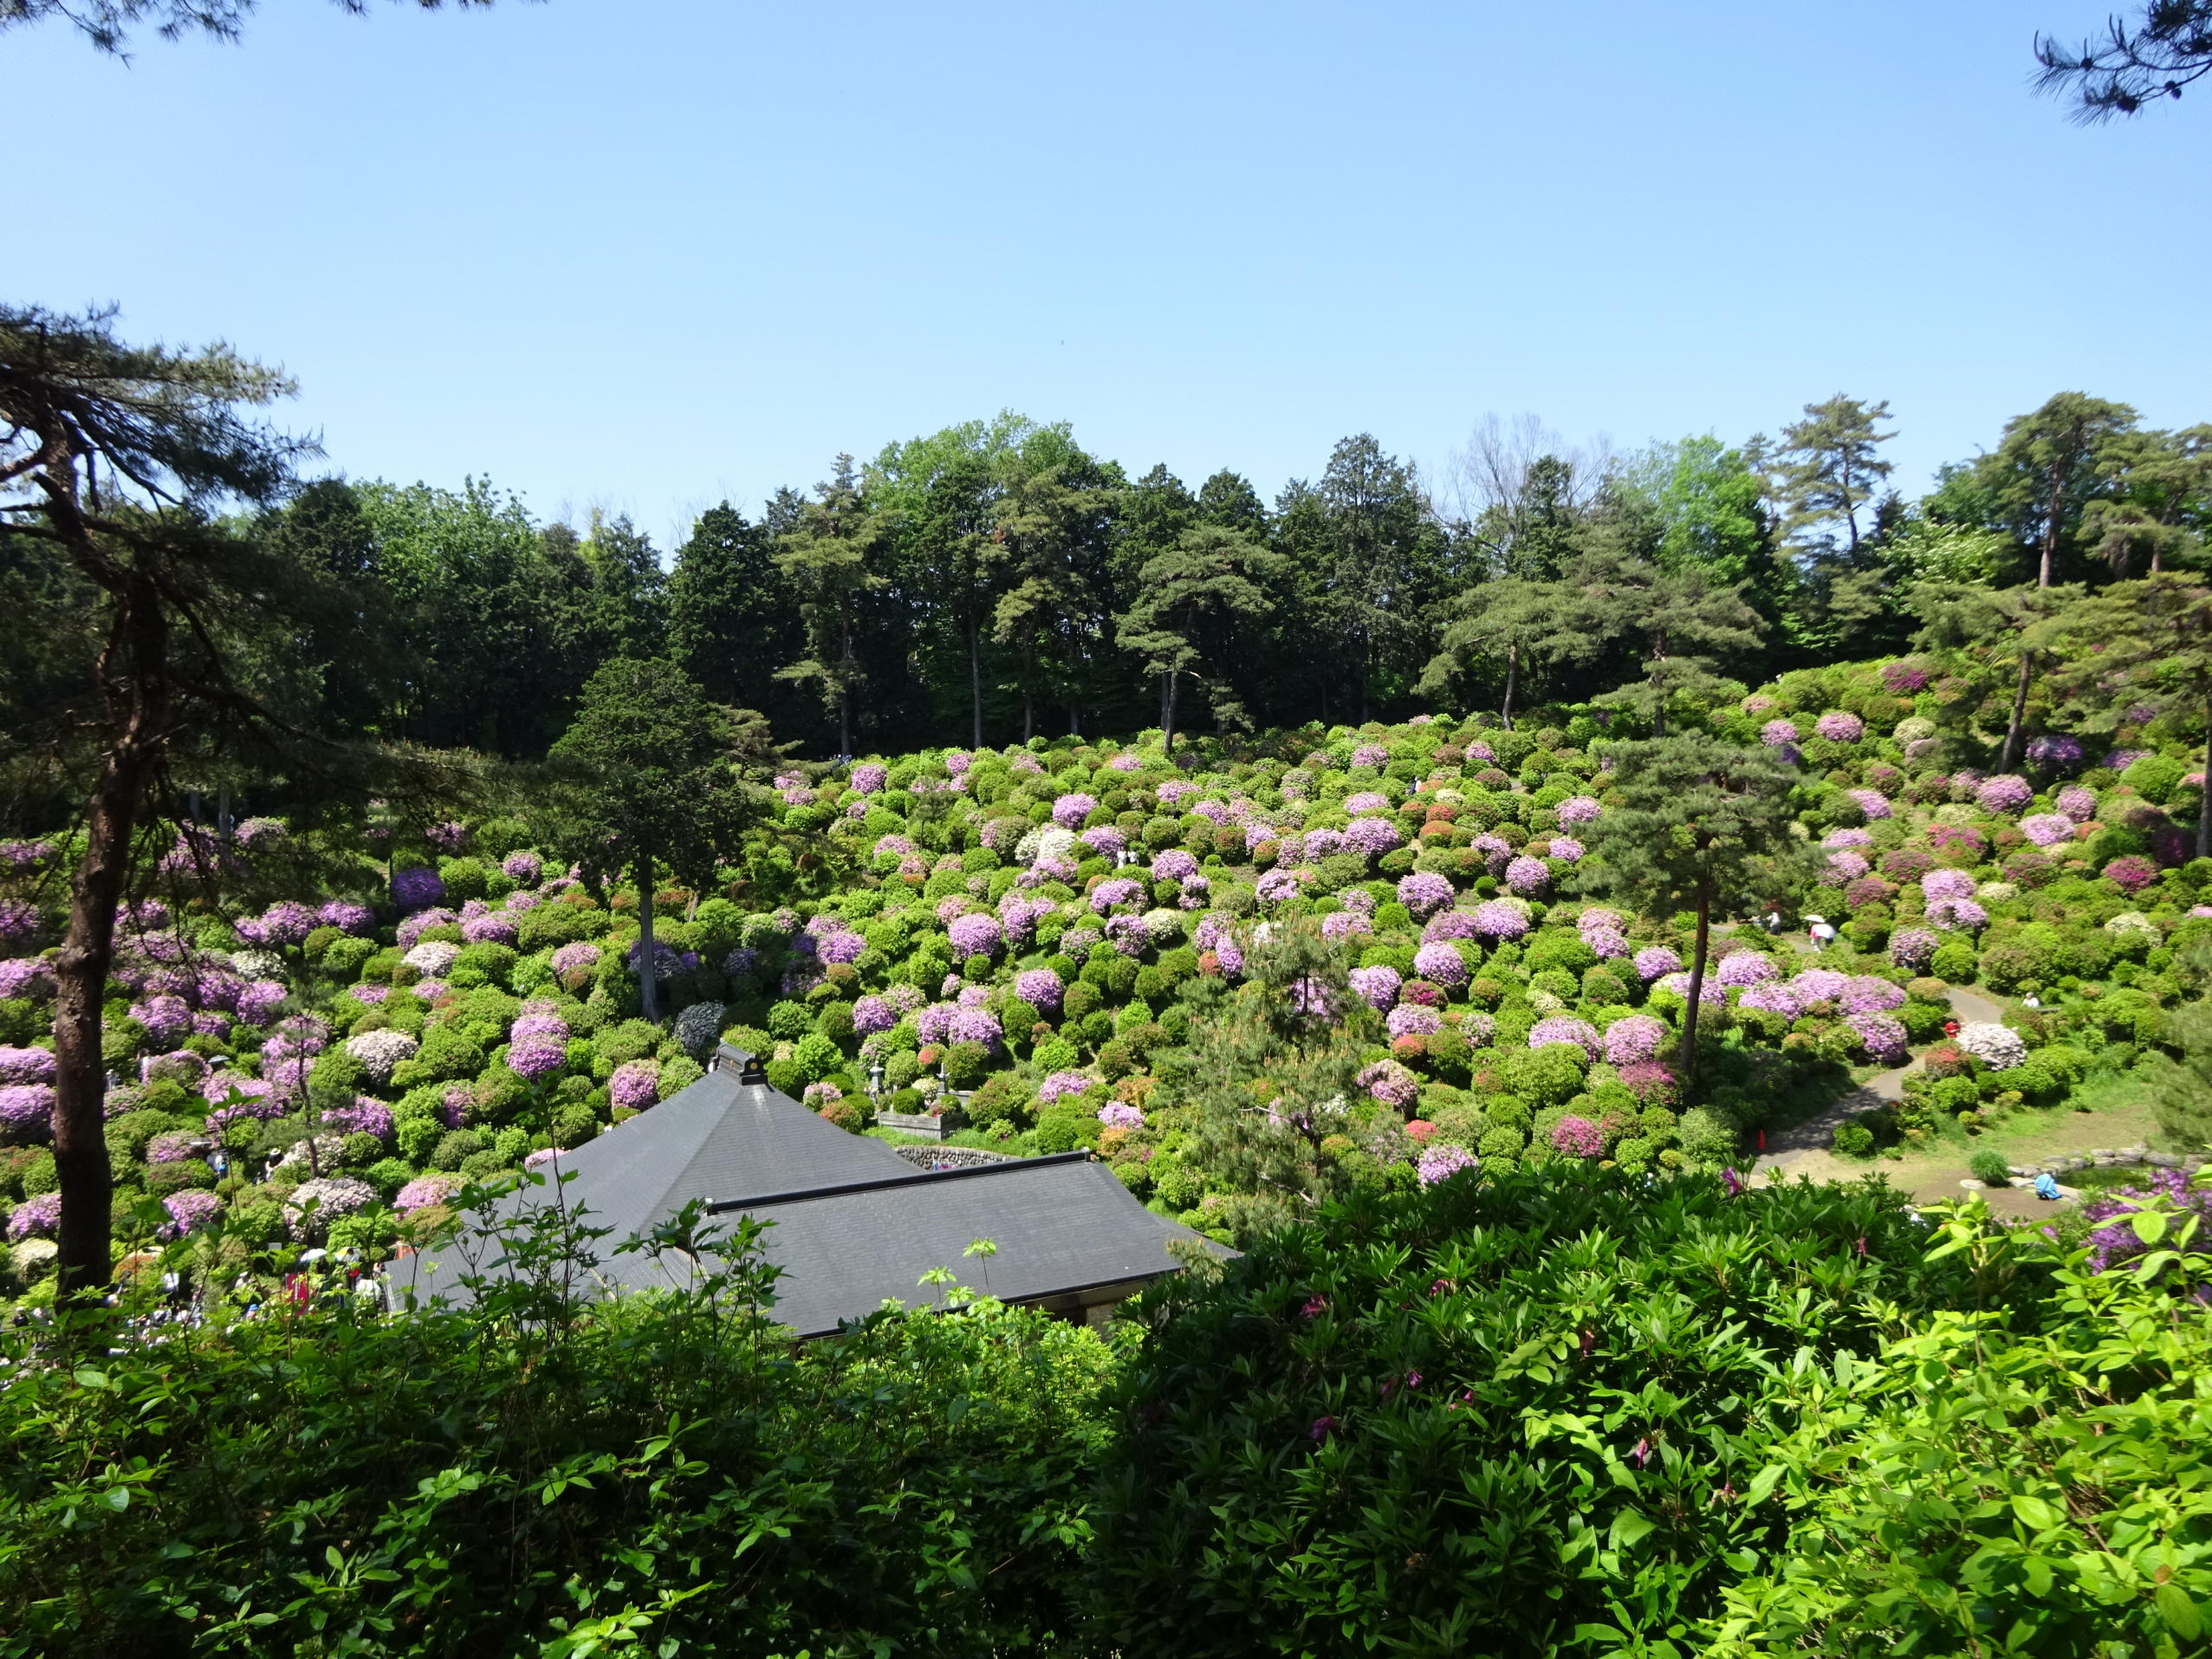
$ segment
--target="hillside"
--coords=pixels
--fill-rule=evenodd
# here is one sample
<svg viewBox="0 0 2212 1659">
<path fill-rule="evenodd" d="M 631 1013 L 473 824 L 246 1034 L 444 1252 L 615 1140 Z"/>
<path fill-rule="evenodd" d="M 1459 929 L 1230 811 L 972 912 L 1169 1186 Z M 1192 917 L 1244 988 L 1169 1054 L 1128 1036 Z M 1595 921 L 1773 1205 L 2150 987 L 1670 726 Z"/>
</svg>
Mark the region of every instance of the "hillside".
<svg viewBox="0 0 2212 1659">
<path fill-rule="evenodd" d="M 1956 711 L 1924 664 L 1890 662 L 1805 672 L 1759 690 L 1715 717 L 1719 732 L 1795 762 L 1791 807 L 1816 856 L 1780 890 L 1735 895 L 1746 917 L 1779 905 L 1792 928 L 1716 934 L 1696 1092 L 1677 1074 L 1690 938 L 1685 917 L 1632 914 L 1582 891 L 1578 865 L 1616 794 L 1598 710 L 1541 711 L 1506 731 L 1487 718 L 1301 730 L 1237 745 L 1039 742 L 1001 752 L 948 750 L 788 772 L 724 893 L 663 892 L 656 965 L 669 1021 L 638 1017 L 636 893 L 559 872 L 519 819 L 434 826 L 374 846 L 259 818 L 239 824 L 226 856 L 263 892 L 293 867 L 341 876 L 237 916 L 218 886 L 135 904 L 105 1023 L 118 1240 L 224 1219 L 231 1259 L 294 1239 L 380 1250 L 405 1218 L 549 1146 L 570 1146 L 683 1087 L 719 1038 L 765 1053 L 774 1082 L 856 1131 L 875 1110 L 958 1112 L 957 1140 L 1029 1154 L 1091 1146 L 1151 1206 L 1228 1238 L 1262 1180 L 1207 1124 L 1208 1088 L 1229 1080 L 1297 1148 L 1298 1181 L 1317 1193 L 1411 1186 L 1463 1167 L 1583 1159 L 1652 1172 L 1729 1163 L 1757 1128 L 1807 1110 L 1942 1034 L 1952 983 L 2040 1002 L 1939 1048 L 1893 1109 L 1838 1134 L 1841 1150 L 1961 1134 L 2127 1073 L 2186 990 L 2189 945 L 2212 930 L 2183 829 L 2201 778 L 2150 740 L 2100 755 L 2061 736 L 2037 740 L 2023 774 L 1985 776 L 1942 760 Z M 0 1109 L 13 1144 L 0 1156 L 16 1289 L 39 1295 L 58 1201 L 43 1130 L 54 1064 L 46 1034 L 53 912 L 23 897 L 6 914 L 19 954 L 0 966 Z M 1222 1047 L 1262 963 L 1301 937 L 1348 994 L 1307 1060 L 1350 1082 L 1294 1123 L 1253 1090 L 1291 1057 L 1243 1062 Z M 68 847 L 15 844 L 9 865 L 28 895 Z M 1797 927 L 1816 912 L 1840 923 L 1840 937 L 1815 956 Z"/>
</svg>

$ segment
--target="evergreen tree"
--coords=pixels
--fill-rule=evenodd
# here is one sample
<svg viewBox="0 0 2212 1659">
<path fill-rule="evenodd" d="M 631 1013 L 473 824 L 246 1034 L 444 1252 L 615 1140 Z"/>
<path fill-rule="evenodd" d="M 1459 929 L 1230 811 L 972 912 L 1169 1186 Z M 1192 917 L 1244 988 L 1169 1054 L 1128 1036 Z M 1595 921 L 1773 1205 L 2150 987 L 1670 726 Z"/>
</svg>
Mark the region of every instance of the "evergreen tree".
<svg viewBox="0 0 2212 1659">
<path fill-rule="evenodd" d="M 1422 636 L 1430 570 L 1424 568 L 1433 555 L 1428 502 L 1411 467 L 1385 453 L 1371 434 L 1361 433 L 1338 443 L 1317 491 L 1326 517 L 1328 561 L 1327 614 L 1342 661 L 1351 671 L 1350 694 L 1362 721 L 1369 717 L 1381 673 L 1402 658 L 1414 676 L 1426 659 Z"/>
<path fill-rule="evenodd" d="M 1144 571 L 1174 547 L 1197 518 L 1197 500 L 1164 465 L 1157 465 L 1124 491 L 1114 515 L 1112 531 L 1112 566 L 1117 641 L 1122 649 L 1138 656 L 1158 685 L 1160 723 L 1164 730 L 1170 725 L 1177 672 L 1167 665 L 1170 658 L 1181 658 L 1184 672 L 1197 665 L 1195 649 L 1185 659 L 1179 650 L 1168 650 L 1167 637 L 1151 627 L 1156 613 L 1145 589 Z M 1140 643 L 1138 633 L 1151 635 Z"/>
<path fill-rule="evenodd" d="M 2034 50 L 2041 69 L 2037 83 L 2040 90 L 2073 94 L 2075 119 L 2088 124 L 2105 120 L 2117 114 L 2133 115 L 2157 98 L 2180 99 L 2184 87 L 2212 73 L 2212 0 L 2143 0 L 2140 21 L 2133 27 L 2117 15 L 2109 18 L 2104 41 L 2083 41 L 2077 48 L 2038 34 Z"/>
<path fill-rule="evenodd" d="M 777 671 L 779 677 L 814 684 L 839 722 L 839 755 L 853 754 L 852 715 L 853 698 L 863 689 L 865 677 L 855 646 L 862 598 L 886 583 L 872 567 L 885 527 L 863 498 L 851 455 L 840 454 L 830 480 L 817 486 L 816 498 L 803 509 L 797 527 L 782 536 L 775 563 L 793 591 L 806 630 L 807 656 Z"/>
<path fill-rule="evenodd" d="M 110 311 L 71 317 L 36 308 L 0 308 L 0 522 L 12 543 L 38 546 L 67 567 L 88 613 L 73 621 L 69 636 L 94 651 L 81 682 L 90 694 L 69 710 L 70 742 L 60 751 L 81 794 L 82 848 L 70 881 L 68 929 L 55 961 L 54 1153 L 60 1185 L 59 1291 L 69 1301 L 95 1293 L 109 1281 L 112 1178 L 103 1131 L 102 1020 L 119 911 L 168 838 L 155 832 L 174 759 L 211 746 L 257 755 L 268 768 L 337 781 L 352 757 L 333 744 L 298 744 L 300 708 L 272 710 L 261 696 L 267 665 L 285 660 L 302 633 L 323 640 L 377 624 L 327 570 L 259 542 L 211 515 L 224 502 L 268 502 L 306 447 L 276 436 L 247 412 L 292 392 L 284 377 L 219 347 L 197 352 L 134 347 L 115 337 Z"/>
<path fill-rule="evenodd" d="M 753 811 L 753 794 L 740 774 L 739 761 L 764 745 L 765 733 L 710 701 L 698 684 L 666 659 L 617 658 L 602 664 L 587 683 L 574 721 L 550 755 L 567 787 L 564 798 L 568 850 L 594 879 L 627 871 L 638 889 L 640 930 L 638 969 L 642 1008 L 647 1020 L 659 1019 L 653 910 L 658 874 L 664 868 L 696 891 L 713 885 L 718 863 L 733 855 Z"/>
<path fill-rule="evenodd" d="M 1207 681 L 1216 723 L 1242 722 L 1243 711 L 1235 698 L 1224 670 L 1229 629 L 1237 618 L 1256 618 L 1266 609 L 1266 594 L 1258 583 L 1280 566 L 1280 556 L 1248 537 L 1218 525 L 1204 524 L 1186 528 L 1173 545 L 1147 560 L 1139 574 L 1137 602 L 1118 619 L 1121 644 L 1163 680 L 1162 724 L 1166 751 L 1173 755 L 1180 683 L 1187 674 Z"/>
<path fill-rule="evenodd" d="M 1560 604 L 1550 649 L 1557 655 L 1593 654 L 1612 641 L 1631 638 L 1638 642 L 1645 675 L 1642 684 L 1625 685 L 1599 701 L 1631 711 L 1657 736 L 1665 734 L 1668 713 L 1681 702 L 1710 697 L 1722 684 L 1714 668 L 1716 656 L 1755 651 L 1761 643 L 1758 614 L 1745 602 L 1740 586 L 1715 586 L 1697 566 L 1669 572 L 1602 544 L 1578 557 L 1560 585 Z"/>
<path fill-rule="evenodd" d="M 1208 477 L 1201 486 L 1197 499 L 1197 512 L 1203 522 L 1239 533 L 1257 541 L 1266 541 L 1271 528 L 1267 507 L 1248 480 L 1234 471 L 1223 470 Z"/>
<path fill-rule="evenodd" d="M 2036 636 L 2040 642 L 2064 643 L 2067 659 L 2059 671 L 2066 700 L 2081 730 L 2110 732 L 2123 723 L 2135 723 L 2137 706 L 2145 703 L 2206 723 L 2208 778 L 2212 778 L 2212 591 L 2201 578 L 2164 572 L 2142 580 L 2117 583 L 2077 603 L 2054 609 Z M 2212 858 L 2212 786 L 2200 789 L 2196 856 Z"/>
<path fill-rule="evenodd" d="M 1805 418 L 1784 428 L 1780 457 L 1787 514 L 1783 533 L 1817 556 L 1856 559 L 1861 544 L 1860 516 L 1894 468 L 1878 450 L 1896 434 L 1877 431 L 1878 423 L 1890 418 L 1886 400 L 1871 405 L 1839 393 L 1825 402 L 1804 405 Z M 1845 530 L 1839 548 L 1833 527 L 1840 518 Z"/>
<path fill-rule="evenodd" d="M 2109 440 L 2099 453 L 2111 494 L 2088 502 L 2081 515 L 2078 534 L 2086 553 L 2123 578 L 2144 571 L 2156 575 L 2170 566 L 2197 562 L 2206 528 L 2212 527 L 2212 426 L 2201 425 L 2181 431 L 2124 433 Z"/>
<path fill-rule="evenodd" d="M 795 609 L 776 561 L 775 537 L 764 525 L 756 526 L 725 502 L 703 513 L 677 554 L 666 592 L 668 656 L 717 703 L 772 713 L 780 692 L 773 671 L 795 653 L 800 643 Z"/>
<path fill-rule="evenodd" d="M 603 644 L 598 655 L 652 656 L 662 654 L 665 645 L 666 575 L 649 538 L 637 530 L 626 513 L 609 518 L 594 513 L 591 535 L 578 550 L 591 574 L 593 625 Z"/>
<path fill-rule="evenodd" d="M 1454 696 L 1480 665 L 1502 664 L 1503 686 L 1499 716 L 1504 729 L 1512 730 L 1515 699 L 1523 674 L 1566 652 L 1570 643 L 1561 628 L 1562 607 L 1567 596 L 1564 584 L 1506 576 L 1464 588 L 1453 603 L 1454 613 L 1416 690 L 1425 697 L 1442 698 Z"/>
<path fill-rule="evenodd" d="M 2087 504 L 2107 489 L 2106 451 L 2112 440 L 2134 431 L 2137 415 L 2131 407 L 2073 392 L 2060 392 L 2036 411 L 2008 422 L 1997 450 L 1979 458 L 1968 471 L 1982 522 L 2010 531 L 2036 572 L 2036 586 L 2046 587 L 2076 575 L 2079 522 Z"/>
<path fill-rule="evenodd" d="M 1041 428 L 1004 457 L 1000 471 L 1001 492 L 985 555 L 1000 584 L 993 615 L 993 638 L 1016 651 L 1025 742 L 1036 733 L 1039 708 L 1048 702 L 1064 702 L 1075 731 L 1103 630 L 1104 540 L 1116 490 L 1103 470 L 1078 447 L 1065 427 Z"/>
<path fill-rule="evenodd" d="M 1375 1023 L 1365 1002 L 1349 988 L 1349 952 L 1341 943 L 1326 941 L 1309 923 L 1281 925 L 1246 950 L 1246 983 L 1231 990 L 1206 981 L 1187 1046 L 1166 1079 L 1176 1094 L 1197 1106 L 1191 1157 L 1221 1188 L 1245 1196 L 1231 1206 L 1229 1226 L 1245 1238 L 1303 1218 L 1348 1186 L 1342 1163 L 1323 1154 L 1320 1144 L 1340 1128 L 1346 1102 L 1359 1095 L 1362 1038 Z"/>
<path fill-rule="evenodd" d="M 886 445 L 869 468 L 870 491 L 896 525 L 898 564 L 922 656 L 948 667 L 957 659 L 970 716 L 968 742 L 979 748 L 984 743 L 986 649 L 993 620 L 997 575 L 989 545 L 1008 455 L 1040 429 L 1027 418 L 1005 410 L 990 422 L 972 421 L 901 444 Z M 940 671 L 932 680 L 941 685 L 950 677 Z M 941 648 L 948 635 L 955 648 L 948 653 Z"/>
<path fill-rule="evenodd" d="M 2028 707 L 2035 674 L 2060 640 L 2064 618 L 2084 592 L 2079 586 L 1991 588 L 1972 585 L 1928 583 L 1912 590 L 1908 600 L 1923 622 L 1917 640 L 1923 648 L 1956 650 L 1994 672 L 2008 670 L 2013 684 L 1999 769 L 2012 769 L 2021 755 Z"/>
<path fill-rule="evenodd" d="M 1795 770 L 1768 749 L 1736 747 L 1701 733 L 1680 733 L 1674 736 L 1625 743 L 1611 748 L 1618 800 L 1589 827 L 1589 855 L 1580 868 L 1580 884 L 1589 891 L 1613 895 L 1648 916 L 1694 911 L 1696 933 L 1680 1053 L 1684 1081 L 1695 1082 L 1697 1034 L 1713 908 L 1753 891 L 1782 891 L 1792 864 L 1804 859 L 1803 844 L 1794 837 L 1791 798 Z"/>
</svg>

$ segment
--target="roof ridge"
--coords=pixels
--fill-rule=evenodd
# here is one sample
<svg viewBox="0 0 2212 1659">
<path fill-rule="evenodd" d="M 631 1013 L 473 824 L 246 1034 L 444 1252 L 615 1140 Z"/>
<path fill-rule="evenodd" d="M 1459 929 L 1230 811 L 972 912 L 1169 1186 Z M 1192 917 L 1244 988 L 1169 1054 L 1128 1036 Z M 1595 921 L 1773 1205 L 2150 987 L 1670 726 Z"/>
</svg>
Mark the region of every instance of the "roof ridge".
<svg viewBox="0 0 2212 1659">
<path fill-rule="evenodd" d="M 710 1201 L 706 1207 L 707 1214 L 723 1214 L 736 1210 L 770 1207 L 873 1190 L 980 1177 L 1015 1171 L 1093 1161 L 1093 1155 L 1087 1150 L 1061 1154 L 1014 1159 L 976 1165 L 913 1173 L 765 1195 Z"/>
</svg>

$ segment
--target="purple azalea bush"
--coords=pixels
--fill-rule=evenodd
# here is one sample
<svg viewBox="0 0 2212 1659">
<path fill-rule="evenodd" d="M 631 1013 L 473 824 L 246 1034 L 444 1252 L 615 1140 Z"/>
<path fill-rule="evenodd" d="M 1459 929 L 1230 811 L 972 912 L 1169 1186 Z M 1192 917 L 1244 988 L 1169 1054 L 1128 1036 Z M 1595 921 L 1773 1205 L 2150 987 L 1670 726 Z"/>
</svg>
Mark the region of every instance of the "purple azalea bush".
<svg viewBox="0 0 2212 1659">
<path fill-rule="evenodd" d="M 1567 1044 L 1580 1047 L 1594 1060 L 1601 1052 L 1600 1039 L 1595 1027 L 1587 1021 L 1570 1015 L 1554 1014 L 1538 1021 L 1528 1033 L 1527 1046 L 1533 1050 L 1554 1044 Z"/>
</svg>

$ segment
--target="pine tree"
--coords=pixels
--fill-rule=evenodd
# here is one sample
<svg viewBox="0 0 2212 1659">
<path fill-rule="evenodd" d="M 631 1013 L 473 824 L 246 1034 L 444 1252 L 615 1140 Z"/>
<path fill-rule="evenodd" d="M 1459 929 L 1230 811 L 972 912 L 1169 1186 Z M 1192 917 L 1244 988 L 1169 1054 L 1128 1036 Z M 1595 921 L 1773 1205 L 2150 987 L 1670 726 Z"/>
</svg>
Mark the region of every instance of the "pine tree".
<svg viewBox="0 0 2212 1659">
<path fill-rule="evenodd" d="M 246 526 L 212 516 L 223 502 L 269 502 L 289 482 L 292 462 L 308 450 L 261 426 L 247 412 L 291 393 L 286 379 L 219 346 L 198 352 L 135 347 L 115 337 L 110 310 L 79 316 L 0 306 L 0 531 L 46 551 L 73 577 L 82 612 L 68 637 L 93 652 L 55 748 L 81 794 L 82 852 L 71 878 L 67 930 L 55 962 L 54 1151 L 60 1186 L 59 1293 L 74 1302 L 109 1282 L 112 1180 L 103 1130 L 102 1020 L 119 911 L 168 836 L 156 833 L 176 763 L 219 769 L 243 760 L 333 797 L 374 782 L 371 757 L 303 729 L 312 721 L 285 666 L 307 642 L 360 638 L 365 660 L 378 654 L 365 634 L 382 620 L 331 566 L 251 538 Z"/>
<path fill-rule="evenodd" d="M 779 677 L 815 685 L 826 708 L 837 715 L 840 757 L 853 754 L 852 709 L 866 677 L 854 645 L 864 596 L 885 586 L 885 579 L 874 570 L 873 562 L 886 528 L 863 498 L 851 455 L 839 455 L 832 479 L 817 486 L 816 497 L 801 509 L 798 526 L 781 538 L 775 564 L 794 592 L 807 634 L 807 657 L 776 671 Z"/>
<path fill-rule="evenodd" d="M 1894 467 L 1878 450 L 1896 434 L 1877 431 L 1877 424 L 1891 418 L 1886 400 L 1871 405 L 1839 393 L 1825 402 L 1804 405 L 1805 418 L 1782 429 L 1781 484 L 1787 512 L 1783 531 L 1787 539 L 1800 540 L 1817 554 L 1857 559 L 1861 541 L 1859 515 L 1876 497 Z M 1839 550 L 1832 527 L 1840 518 L 1845 533 Z"/>
<path fill-rule="evenodd" d="M 2070 563 L 2080 516 L 2089 502 L 2106 490 L 2105 450 L 2112 440 L 2133 431 L 2138 417 L 2131 407 L 2074 392 L 2060 392 L 2034 412 L 2008 421 L 1997 450 L 1979 458 L 1972 469 L 1974 478 L 1992 508 L 2036 560 L 2036 586 L 2048 588 L 2058 580 L 2061 564 Z"/>
<path fill-rule="evenodd" d="M 1431 699 L 1452 697 L 1480 665 L 1502 664 L 1503 686 L 1499 717 L 1504 729 L 1511 731 L 1515 699 L 1523 676 L 1562 654 L 1567 644 L 1560 629 L 1565 590 L 1562 584 L 1506 576 L 1469 586 L 1458 596 L 1439 645 L 1415 690 Z"/>
<path fill-rule="evenodd" d="M 1003 458 L 991 535 L 983 556 L 1000 584 L 993 614 L 993 638 L 1015 648 L 1019 659 L 1024 742 L 1035 735 L 1039 707 L 1046 700 L 1066 700 L 1074 730 L 1086 663 L 1103 629 L 1101 548 L 1104 523 L 1118 491 L 1062 427 L 1041 429 Z"/>
<path fill-rule="evenodd" d="M 1758 618 L 1736 586 L 1716 586 L 1696 567 L 1670 572 L 1603 545 L 1577 557 L 1560 585 L 1560 602 L 1551 648 L 1558 655 L 1587 657 L 1615 639 L 1637 638 L 1644 661 L 1644 677 L 1599 700 L 1629 711 L 1663 736 L 1670 713 L 1677 704 L 1710 697 L 1723 684 L 1715 670 L 1716 656 L 1755 651 L 1761 642 Z"/>
<path fill-rule="evenodd" d="M 1797 780 L 1794 769 L 1768 749 L 1736 747 L 1700 732 L 1621 744 L 1610 750 L 1618 798 L 1589 828 L 1589 853 L 1578 872 L 1585 890 L 1616 897 L 1647 915 L 1665 915 L 1687 909 L 1697 918 L 1679 1061 L 1686 1084 L 1696 1079 L 1697 1030 L 1714 907 L 1752 891 L 1782 891 L 1806 846 L 1794 835 L 1790 793 Z"/>
<path fill-rule="evenodd" d="M 2039 642 L 2069 647 L 2057 677 L 2075 721 L 2084 731 L 2107 731 L 2134 720 L 2134 708 L 2144 703 L 2206 721 L 2208 778 L 2212 778 L 2212 590 L 2202 578 L 2170 573 L 2112 585 L 2086 599 L 2055 609 L 2037 636 Z M 2212 858 L 2212 786 L 2200 789 L 2196 856 Z"/>
<path fill-rule="evenodd" d="M 710 702 L 697 683 L 663 658 L 613 658 L 587 681 L 576 716 L 549 756 L 566 784 L 563 838 L 572 856 L 595 878 L 626 870 L 638 889 L 640 927 L 638 969 L 643 1011 L 648 1020 L 658 1019 L 653 898 L 658 872 L 665 868 L 696 891 L 712 885 L 719 862 L 735 854 L 756 798 L 741 773 L 741 764 L 763 752 L 764 729 Z"/>
<path fill-rule="evenodd" d="M 1923 621 L 1916 642 L 1923 648 L 1959 651 L 1994 670 L 2009 664 L 2014 681 L 1999 764 L 2001 771 L 2014 768 L 2022 751 L 2027 713 L 2037 670 L 2058 645 L 2065 617 L 2084 592 L 2079 586 L 1991 588 L 1971 584 L 1926 583 L 1911 589 L 1907 602 Z"/>
<path fill-rule="evenodd" d="M 2090 501 L 2082 511 L 2077 534 L 2086 551 L 2122 579 L 2144 571 L 2156 575 L 2170 566 L 2193 564 L 2202 548 L 2204 529 L 2212 521 L 2212 426 L 2201 425 L 2176 432 L 2124 433 L 2105 442 L 2098 456 L 2111 494 Z"/>
<path fill-rule="evenodd" d="M 1362 1039 L 1374 1022 L 1366 1005 L 1348 986 L 1349 955 L 1341 943 L 1326 941 L 1310 923 L 1281 924 L 1245 951 L 1246 983 L 1230 991 L 1206 981 L 1212 995 L 1197 1006 L 1189 1041 L 1166 1080 L 1176 1095 L 1197 1106 L 1191 1157 L 1222 1187 L 1246 1196 L 1233 1206 L 1228 1221 L 1246 1238 L 1304 1217 L 1347 1185 L 1340 1164 L 1322 1154 L 1321 1143 L 1342 1126 L 1346 1102 L 1358 1098 Z"/>
<path fill-rule="evenodd" d="M 1172 756 L 1181 680 L 1186 676 L 1202 678 L 1208 686 L 1217 723 L 1242 717 L 1223 669 L 1229 628 L 1236 619 L 1257 617 L 1265 608 L 1266 596 L 1259 583 L 1279 570 L 1281 557 L 1242 534 L 1207 523 L 1185 529 L 1172 546 L 1146 560 L 1138 574 L 1138 598 L 1118 620 L 1121 644 L 1164 680 L 1163 726 L 1165 749 Z"/>
</svg>

